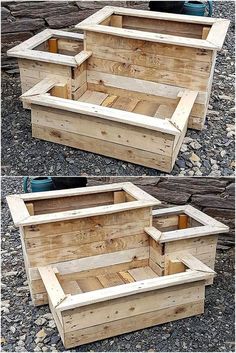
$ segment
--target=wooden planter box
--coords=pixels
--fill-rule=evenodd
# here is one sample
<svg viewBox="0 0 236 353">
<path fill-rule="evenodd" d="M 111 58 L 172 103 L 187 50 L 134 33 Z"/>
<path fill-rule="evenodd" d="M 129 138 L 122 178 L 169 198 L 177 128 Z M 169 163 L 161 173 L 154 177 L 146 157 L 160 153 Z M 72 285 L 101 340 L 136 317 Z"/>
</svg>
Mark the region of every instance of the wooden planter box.
<svg viewBox="0 0 236 353">
<path fill-rule="evenodd" d="M 137 187 L 129 183 L 119 183 L 110 185 L 46 192 L 8 196 L 7 198 L 14 222 L 20 229 L 26 269 L 32 299 L 35 306 L 48 303 L 46 290 L 39 275 L 38 266 L 52 265 L 62 269 L 65 264 L 86 269 L 87 257 L 93 255 L 96 263 L 104 258 L 109 262 L 113 261 L 113 252 L 122 253 L 119 262 L 130 263 L 131 267 L 141 266 L 148 253 L 148 238 L 143 229 L 150 226 L 152 221 L 151 206 L 160 204 L 160 202 Z"/>
<path fill-rule="evenodd" d="M 172 94 L 181 96 L 180 100 L 176 103 L 174 113 L 169 117 L 165 116 L 165 111 L 162 110 L 162 104 L 159 108 L 157 103 L 141 99 L 149 96 L 149 92 L 155 89 L 155 83 L 148 82 L 144 87 L 142 82 L 139 89 L 144 93 L 136 93 L 136 98 L 128 96 L 127 91 L 119 92 L 116 96 L 112 90 L 105 93 L 89 89 L 83 71 L 87 64 L 87 58 L 90 54 L 86 52 L 81 52 L 81 66 L 77 68 L 82 70 L 76 80 L 81 82 L 81 86 L 76 92 L 76 97 L 68 96 L 68 84 L 62 79 L 56 79 L 52 77 L 46 78 L 21 96 L 25 107 L 31 108 L 32 126 L 32 135 L 37 138 L 58 143 L 96 153 L 157 169 L 167 172 L 171 172 L 187 129 L 188 119 L 198 92 L 187 90 L 183 91 L 179 89 L 173 90 Z M 164 87 L 160 99 L 167 94 Z M 135 79 L 127 78 L 130 82 L 130 88 Z"/>
<path fill-rule="evenodd" d="M 84 36 L 81 34 L 63 31 L 48 29 L 46 29 L 20 44 L 7 51 L 8 56 L 17 57 L 20 71 L 22 93 L 27 91 L 44 78 L 53 75 L 58 78 L 65 78 L 67 82 L 68 94 L 69 95 L 73 94 L 78 88 L 77 83 L 75 79 L 77 67 L 77 60 L 80 56 L 80 53 L 83 49 L 83 40 Z"/>
<path fill-rule="evenodd" d="M 65 347 L 69 348 L 116 335 L 199 314 L 204 313 L 205 286 L 213 282 L 216 238 L 214 234 L 227 231 L 227 227 L 189 206 L 152 211 L 152 207 L 161 203 L 131 183 L 119 183 L 110 185 L 8 196 L 7 199 L 14 222 L 20 229 L 25 265 L 31 295 L 34 305 L 49 304 L 52 313 Z"/>
<path fill-rule="evenodd" d="M 218 234 L 222 233 L 229 232 L 229 227 L 216 220 L 195 208 L 189 205 L 185 206 L 177 206 L 153 211 L 153 227 L 150 228 L 148 233 L 156 239 L 151 241 L 151 248 L 150 257 L 154 259 L 155 263 L 160 274 L 169 275 L 171 270 L 169 264 L 170 260 L 174 262 L 186 252 L 195 256 L 205 264 L 212 269 L 214 269 Z"/>
<path fill-rule="evenodd" d="M 177 98 L 171 94 L 172 90 L 178 88 L 193 90 L 199 92 L 197 99 L 191 112 L 188 127 L 196 129 L 202 129 L 204 124 L 211 88 L 217 50 L 221 50 L 230 21 L 224 19 L 182 15 L 147 11 L 108 6 L 78 24 L 76 28 L 83 30 L 85 35 L 85 49 L 94 53 L 88 62 L 88 76 L 89 88 L 99 90 L 106 93 L 112 89 L 114 93 L 124 89 L 126 77 L 133 78 L 143 82 L 143 86 L 147 85 L 146 81 L 159 84 L 155 90 L 156 95 L 162 91 L 162 84 L 169 88 L 169 94 L 162 100 L 157 99 L 156 102 L 167 107 L 162 107 L 170 114 L 175 108 Z M 128 85 L 128 95 L 135 94 L 138 88 L 134 81 L 132 85 Z"/>
</svg>

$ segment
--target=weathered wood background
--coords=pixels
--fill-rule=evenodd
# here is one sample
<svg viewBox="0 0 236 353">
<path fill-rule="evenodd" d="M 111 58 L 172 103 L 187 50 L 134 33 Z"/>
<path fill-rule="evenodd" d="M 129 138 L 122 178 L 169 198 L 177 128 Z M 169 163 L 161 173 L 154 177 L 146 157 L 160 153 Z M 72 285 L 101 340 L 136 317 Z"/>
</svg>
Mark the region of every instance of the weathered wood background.
<svg viewBox="0 0 236 353">
<path fill-rule="evenodd" d="M 148 9 L 148 1 L 111 1 L 81 1 L 13 1 L 1 1 L 1 21 L 2 43 L 2 69 L 13 73 L 18 71 L 17 59 L 13 58 L 8 58 L 6 55 L 6 51 L 16 45 L 29 38 L 46 28 L 61 29 L 73 29 L 74 25 L 80 22 L 94 13 L 104 6 L 109 5 L 135 8 L 140 9 Z"/>
<path fill-rule="evenodd" d="M 175 177 L 177 178 L 169 177 L 88 177 L 88 186 L 107 183 L 130 181 L 139 186 L 144 190 L 153 196 L 162 201 L 162 205 L 178 205 L 189 204 L 201 210 L 207 214 L 222 222 L 230 227 L 230 232 L 219 236 L 218 248 L 227 249 L 235 244 L 235 179 L 228 177 L 217 178 L 205 177 Z"/>
</svg>

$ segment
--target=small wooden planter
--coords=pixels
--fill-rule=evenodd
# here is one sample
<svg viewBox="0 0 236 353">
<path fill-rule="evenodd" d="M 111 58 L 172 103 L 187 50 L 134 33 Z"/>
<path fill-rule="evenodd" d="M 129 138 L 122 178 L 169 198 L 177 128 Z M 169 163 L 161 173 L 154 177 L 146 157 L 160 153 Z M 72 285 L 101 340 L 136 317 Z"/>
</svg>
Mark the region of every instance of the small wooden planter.
<svg viewBox="0 0 236 353">
<path fill-rule="evenodd" d="M 77 83 L 75 79 L 77 67 L 77 59 L 79 54 L 83 49 L 83 40 L 84 36 L 81 34 L 63 31 L 48 29 L 46 29 L 8 51 L 8 56 L 17 57 L 20 71 L 22 94 L 27 91 L 44 78 L 53 75 L 58 78 L 65 78 L 68 83 L 67 87 L 69 95 L 73 94 L 78 88 Z"/>
<path fill-rule="evenodd" d="M 149 229 L 148 233 L 151 235 L 154 234 L 156 241 L 152 240 L 150 257 L 153 257 L 159 273 L 167 275 L 171 273 L 171 269 L 168 262 L 178 260 L 179 256 L 186 252 L 195 256 L 205 264 L 212 269 L 214 269 L 218 234 L 230 231 L 228 227 L 202 212 L 191 206 L 187 205 L 167 208 L 153 211 L 153 227 Z"/>
<path fill-rule="evenodd" d="M 15 225 L 19 225 L 26 271 L 31 294 L 34 305 L 49 304 L 52 313 L 65 347 L 69 348 L 116 335 L 190 316 L 204 313 L 205 285 L 212 283 L 215 273 L 213 269 L 215 260 L 216 234 L 220 232 L 226 232 L 229 228 L 190 206 L 172 208 L 152 211 L 152 207 L 161 203 L 131 183 L 119 183 L 94 187 L 8 196 L 7 200 Z"/>
<path fill-rule="evenodd" d="M 21 96 L 25 106 L 31 109 L 32 125 L 32 135 L 37 138 L 66 145 L 88 151 L 104 155 L 164 171 L 171 172 L 186 132 L 189 115 L 197 96 L 197 92 L 186 90 L 173 90 L 172 94 L 181 97 L 170 117 L 165 116 L 165 112 L 161 110 L 162 104 L 158 109 L 158 103 L 142 100 L 138 92 L 136 97 L 129 98 L 125 91 L 115 95 L 110 92 L 104 93 L 87 89 L 87 81 L 83 81 L 84 77 L 82 72 L 78 78 L 83 85 L 76 92 L 80 92 L 80 97 L 74 97 L 74 101 L 68 94 L 68 85 L 64 80 L 51 77 L 45 79 Z M 155 89 L 156 83 L 147 83 L 146 87 L 140 84 L 140 89 L 145 97 L 148 93 Z M 87 52 L 81 52 L 81 71 L 87 61 Z M 160 99 L 167 93 L 164 87 Z M 133 79 L 129 79 L 131 88 Z"/>
<path fill-rule="evenodd" d="M 145 86 L 147 82 L 155 82 L 169 87 L 169 94 L 165 99 L 169 107 L 176 102 L 176 98 L 171 93 L 175 87 L 197 91 L 199 95 L 191 112 L 188 127 L 196 129 L 203 129 L 211 88 L 215 64 L 216 52 L 221 49 L 225 38 L 230 21 L 223 19 L 163 13 L 108 6 L 78 24 L 76 28 L 84 30 L 85 36 L 85 49 L 94 52 L 88 63 L 88 69 L 90 86 L 104 92 L 111 89 L 115 92 L 123 90 L 126 77 L 142 80 Z M 137 88 L 135 81 L 129 86 L 128 95 L 134 94 Z M 155 90 L 156 94 L 162 91 L 161 87 Z M 171 108 L 162 107 L 168 112 Z M 166 105 L 163 101 L 159 104 Z"/>
</svg>

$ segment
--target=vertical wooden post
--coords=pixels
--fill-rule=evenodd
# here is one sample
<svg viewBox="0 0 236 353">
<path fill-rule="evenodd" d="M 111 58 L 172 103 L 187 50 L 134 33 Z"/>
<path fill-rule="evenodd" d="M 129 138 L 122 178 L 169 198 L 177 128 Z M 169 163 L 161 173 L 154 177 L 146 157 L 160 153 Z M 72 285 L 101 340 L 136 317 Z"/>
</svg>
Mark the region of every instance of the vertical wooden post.
<svg viewBox="0 0 236 353">
<path fill-rule="evenodd" d="M 188 227 L 188 216 L 184 214 L 183 215 L 179 215 L 178 220 L 178 229 L 184 229 Z"/>
<path fill-rule="evenodd" d="M 49 48 L 49 52 L 53 53 L 57 53 L 58 52 L 58 48 L 57 39 L 55 38 L 50 38 L 48 41 Z"/>
</svg>

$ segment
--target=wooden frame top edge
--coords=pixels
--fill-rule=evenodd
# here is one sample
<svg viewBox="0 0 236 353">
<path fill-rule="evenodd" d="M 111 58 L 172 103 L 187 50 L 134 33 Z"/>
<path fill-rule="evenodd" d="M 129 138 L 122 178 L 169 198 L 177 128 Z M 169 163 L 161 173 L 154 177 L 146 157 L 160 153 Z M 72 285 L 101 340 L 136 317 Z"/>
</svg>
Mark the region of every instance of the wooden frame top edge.
<svg viewBox="0 0 236 353">
<path fill-rule="evenodd" d="M 49 39 L 54 36 L 61 38 L 78 39 L 84 40 L 84 35 L 79 33 L 69 32 L 58 30 L 50 29 L 46 29 L 41 32 L 37 34 L 16 46 L 12 48 L 7 51 L 7 55 L 10 56 L 26 59 L 38 60 L 39 61 L 47 62 L 75 67 L 78 65 L 75 59 L 75 56 L 66 55 L 54 53 L 39 51 L 41 50 L 34 50 L 34 48 L 41 44 L 45 41 Z"/>
<path fill-rule="evenodd" d="M 159 199 L 155 201 L 146 200 L 142 201 L 138 200 L 137 201 L 133 201 L 102 206 L 98 206 L 89 208 L 82 209 L 78 209 L 53 213 L 31 216 L 19 222 L 18 221 L 18 225 L 23 226 L 28 226 L 41 224 L 55 222 L 66 221 L 68 220 L 84 218 L 110 214 L 115 213 L 136 209 L 147 207 L 151 207 L 160 203 Z"/>
<path fill-rule="evenodd" d="M 191 271 L 171 275 L 153 278 L 117 286 L 110 288 L 105 288 L 97 290 L 90 292 L 73 295 L 68 297 L 60 304 L 55 308 L 59 311 L 69 310 L 75 308 L 108 300 L 110 300 L 135 294 L 139 293 L 143 293 L 152 290 L 160 289 L 177 285 L 199 281 L 203 281 L 209 278 L 209 273 L 205 273 L 200 271 L 190 270 Z"/>
<path fill-rule="evenodd" d="M 75 26 L 76 28 L 110 34 L 130 38 L 141 39 L 149 41 L 160 42 L 171 44 L 214 50 L 221 49 L 230 21 L 226 19 L 201 17 L 177 14 L 173 14 L 160 12 L 156 12 L 144 10 L 129 9 L 120 7 L 107 6 L 97 12 L 97 17 L 96 14 L 89 17 Z M 190 38 L 146 32 L 145 31 L 141 32 L 137 30 L 132 30 L 100 25 L 100 23 L 113 14 L 126 15 L 144 18 L 164 20 L 182 22 L 212 26 L 209 34 L 206 39 L 200 39 Z M 218 39 L 218 22 L 225 28 L 222 32 L 220 40 Z M 217 24 L 215 27 L 214 24 Z"/>
<path fill-rule="evenodd" d="M 64 197 L 77 196 L 89 194 L 93 194 L 103 192 L 118 191 L 122 191 L 125 186 L 128 189 L 130 185 L 134 185 L 130 182 L 123 182 L 119 183 L 107 184 L 104 185 L 90 186 L 83 188 L 76 188 L 57 190 L 39 192 L 31 193 L 20 194 L 12 195 L 18 197 L 19 197 L 25 201 L 34 201 L 52 198 Z"/>
<path fill-rule="evenodd" d="M 134 15 L 137 17 L 143 17 L 153 19 L 157 19 L 173 21 L 190 23 L 194 23 L 206 25 L 211 25 L 216 22 L 223 19 L 218 18 L 193 16 L 180 14 L 175 14 L 145 10 L 133 9 L 115 6 L 105 6 L 94 14 L 90 16 L 76 25 L 75 24 L 75 28 L 82 28 L 79 26 L 88 23 L 93 23 L 98 24 L 102 21 L 106 19 L 108 14 L 113 15 L 111 14 L 128 15 Z"/>
<path fill-rule="evenodd" d="M 28 97 L 24 97 L 24 100 L 29 103 L 52 108 L 60 109 L 72 112 L 84 114 L 89 114 L 89 115 L 122 123 L 138 126 L 152 130 L 165 133 L 170 134 L 175 136 L 180 134 L 180 131 L 168 120 L 158 118 L 150 117 L 144 115 L 131 112 L 125 112 L 124 110 L 122 115 L 120 114 L 120 110 L 103 106 L 96 105 L 91 103 L 80 102 L 62 98 L 51 96 L 44 94 L 40 94 Z"/>
</svg>

